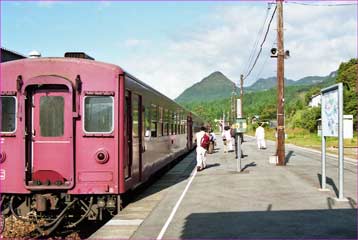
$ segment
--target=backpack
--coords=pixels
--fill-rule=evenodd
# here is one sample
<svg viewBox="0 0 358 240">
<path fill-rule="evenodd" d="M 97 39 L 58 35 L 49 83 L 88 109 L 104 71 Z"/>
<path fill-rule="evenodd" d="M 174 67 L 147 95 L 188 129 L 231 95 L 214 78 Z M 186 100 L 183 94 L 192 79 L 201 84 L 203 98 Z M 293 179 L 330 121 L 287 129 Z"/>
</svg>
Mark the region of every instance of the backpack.
<svg viewBox="0 0 358 240">
<path fill-rule="evenodd" d="M 206 149 L 208 148 L 210 141 L 210 139 L 208 135 L 207 134 L 203 134 L 205 135 L 201 138 L 200 145 L 200 146 Z"/>
</svg>

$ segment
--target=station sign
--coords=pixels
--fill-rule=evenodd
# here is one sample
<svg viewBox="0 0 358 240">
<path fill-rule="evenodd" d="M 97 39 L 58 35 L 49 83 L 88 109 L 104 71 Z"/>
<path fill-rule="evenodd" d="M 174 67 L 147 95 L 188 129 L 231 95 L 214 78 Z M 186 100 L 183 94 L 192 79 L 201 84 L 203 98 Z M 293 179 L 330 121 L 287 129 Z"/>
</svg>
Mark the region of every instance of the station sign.
<svg viewBox="0 0 358 240">
<path fill-rule="evenodd" d="M 237 118 L 235 121 L 235 122 L 232 127 L 234 130 L 235 128 L 236 133 L 245 133 L 247 130 L 247 122 L 246 118 Z"/>
</svg>

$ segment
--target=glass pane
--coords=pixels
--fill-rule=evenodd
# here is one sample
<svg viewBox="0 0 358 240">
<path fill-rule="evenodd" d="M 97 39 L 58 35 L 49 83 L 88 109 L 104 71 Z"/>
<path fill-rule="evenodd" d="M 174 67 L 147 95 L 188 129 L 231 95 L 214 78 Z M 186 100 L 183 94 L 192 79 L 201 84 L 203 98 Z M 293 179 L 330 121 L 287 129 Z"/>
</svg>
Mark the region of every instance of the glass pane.
<svg viewBox="0 0 358 240">
<path fill-rule="evenodd" d="M 157 106 L 152 104 L 151 107 L 151 120 L 152 122 L 156 122 L 158 118 L 158 111 Z"/>
<path fill-rule="evenodd" d="M 157 126 L 158 114 L 158 110 L 157 106 L 152 104 L 151 107 L 151 127 L 150 125 L 151 131 L 151 136 L 153 137 L 157 137 L 157 128 L 158 124 Z"/>
<path fill-rule="evenodd" d="M 40 131 L 41 136 L 48 137 L 52 137 L 63 136 L 64 132 L 64 98 L 60 96 L 42 96 L 40 99 Z"/>
<path fill-rule="evenodd" d="M 112 132 L 113 122 L 113 98 L 108 96 L 100 97 L 94 96 L 96 97 L 85 97 L 85 120 L 84 127 L 86 132 L 107 133 Z"/>
<path fill-rule="evenodd" d="M 164 121 L 163 117 L 164 119 L 163 114 L 163 108 L 161 107 L 159 107 L 159 124 L 158 129 L 159 127 L 158 132 L 158 136 L 163 136 L 163 119 Z"/>
<path fill-rule="evenodd" d="M 144 116 L 144 121 L 145 135 L 146 137 L 150 137 L 151 136 L 150 129 L 150 107 L 147 106 L 145 109 Z"/>
<path fill-rule="evenodd" d="M 1 132 L 14 132 L 16 127 L 16 101 L 15 97 L 1 97 Z"/>
<path fill-rule="evenodd" d="M 134 94 L 133 93 L 132 106 L 132 137 L 136 138 L 139 137 L 139 110 L 138 112 L 139 96 Z"/>
</svg>

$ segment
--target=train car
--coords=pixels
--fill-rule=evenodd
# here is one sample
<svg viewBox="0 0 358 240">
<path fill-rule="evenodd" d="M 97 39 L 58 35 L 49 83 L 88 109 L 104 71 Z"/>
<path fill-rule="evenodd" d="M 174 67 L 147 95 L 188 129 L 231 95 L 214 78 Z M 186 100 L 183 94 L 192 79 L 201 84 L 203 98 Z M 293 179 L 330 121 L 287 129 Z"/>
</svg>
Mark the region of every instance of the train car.
<svg viewBox="0 0 358 240">
<path fill-rule="evenodd" d="M 134 77 L 116 65 L 99 62 L 82 53 L 68 53 L 62 58 L 39 58 L 18 60 L 1 64 L 1 128 L 0 169 L 1 209 L 4 216 L 12 214 L 20 219 L 27 220 L 33 216 L 46 219 L 46 223 L 36 228 L 43 235 L 47 235 L 60 225 L 66 223 L 66 227 L 73 227 L 85 219 L 99 220 L 103 213 L 117 213 L 121 205 L 121 196 L 145 182 L 155 173 L 181 155 L 190 151 L 194 148 L 193 133 L 203 124 L 202 120 L 154 89 Z"/>
</svg>

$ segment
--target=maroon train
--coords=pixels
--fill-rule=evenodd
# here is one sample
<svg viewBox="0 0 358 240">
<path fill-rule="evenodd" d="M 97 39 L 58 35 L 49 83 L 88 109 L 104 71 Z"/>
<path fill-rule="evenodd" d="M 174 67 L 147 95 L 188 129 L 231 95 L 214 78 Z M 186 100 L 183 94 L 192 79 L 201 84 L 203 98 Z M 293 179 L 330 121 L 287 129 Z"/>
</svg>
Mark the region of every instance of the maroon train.
<svg viewBox="0 0 358 240">
<path fill-rule="evenodd" d="M 101 219 L 104 212 L 116 213 L 120 209 L 121 195 L 145 182 L 157 171 L 181 155 L 194 148 L 193 133 L 204 122 L 168 98 L 115 65 L 95 61 L 83 53 L 67 53 L 64 58 L 41 58 L 17 60 L 1 64 L 1 136 L 0 163 L 1 208 L 3 216 L 12 214 L 21 219 L 25 220 L 32 216 L 46 219 L 46 224 L 37 229 L 44 235 L 50 233 L 60 224 L 66 222 L 66 227 L 73 227 L 85 219 Z"/>
</svg>

